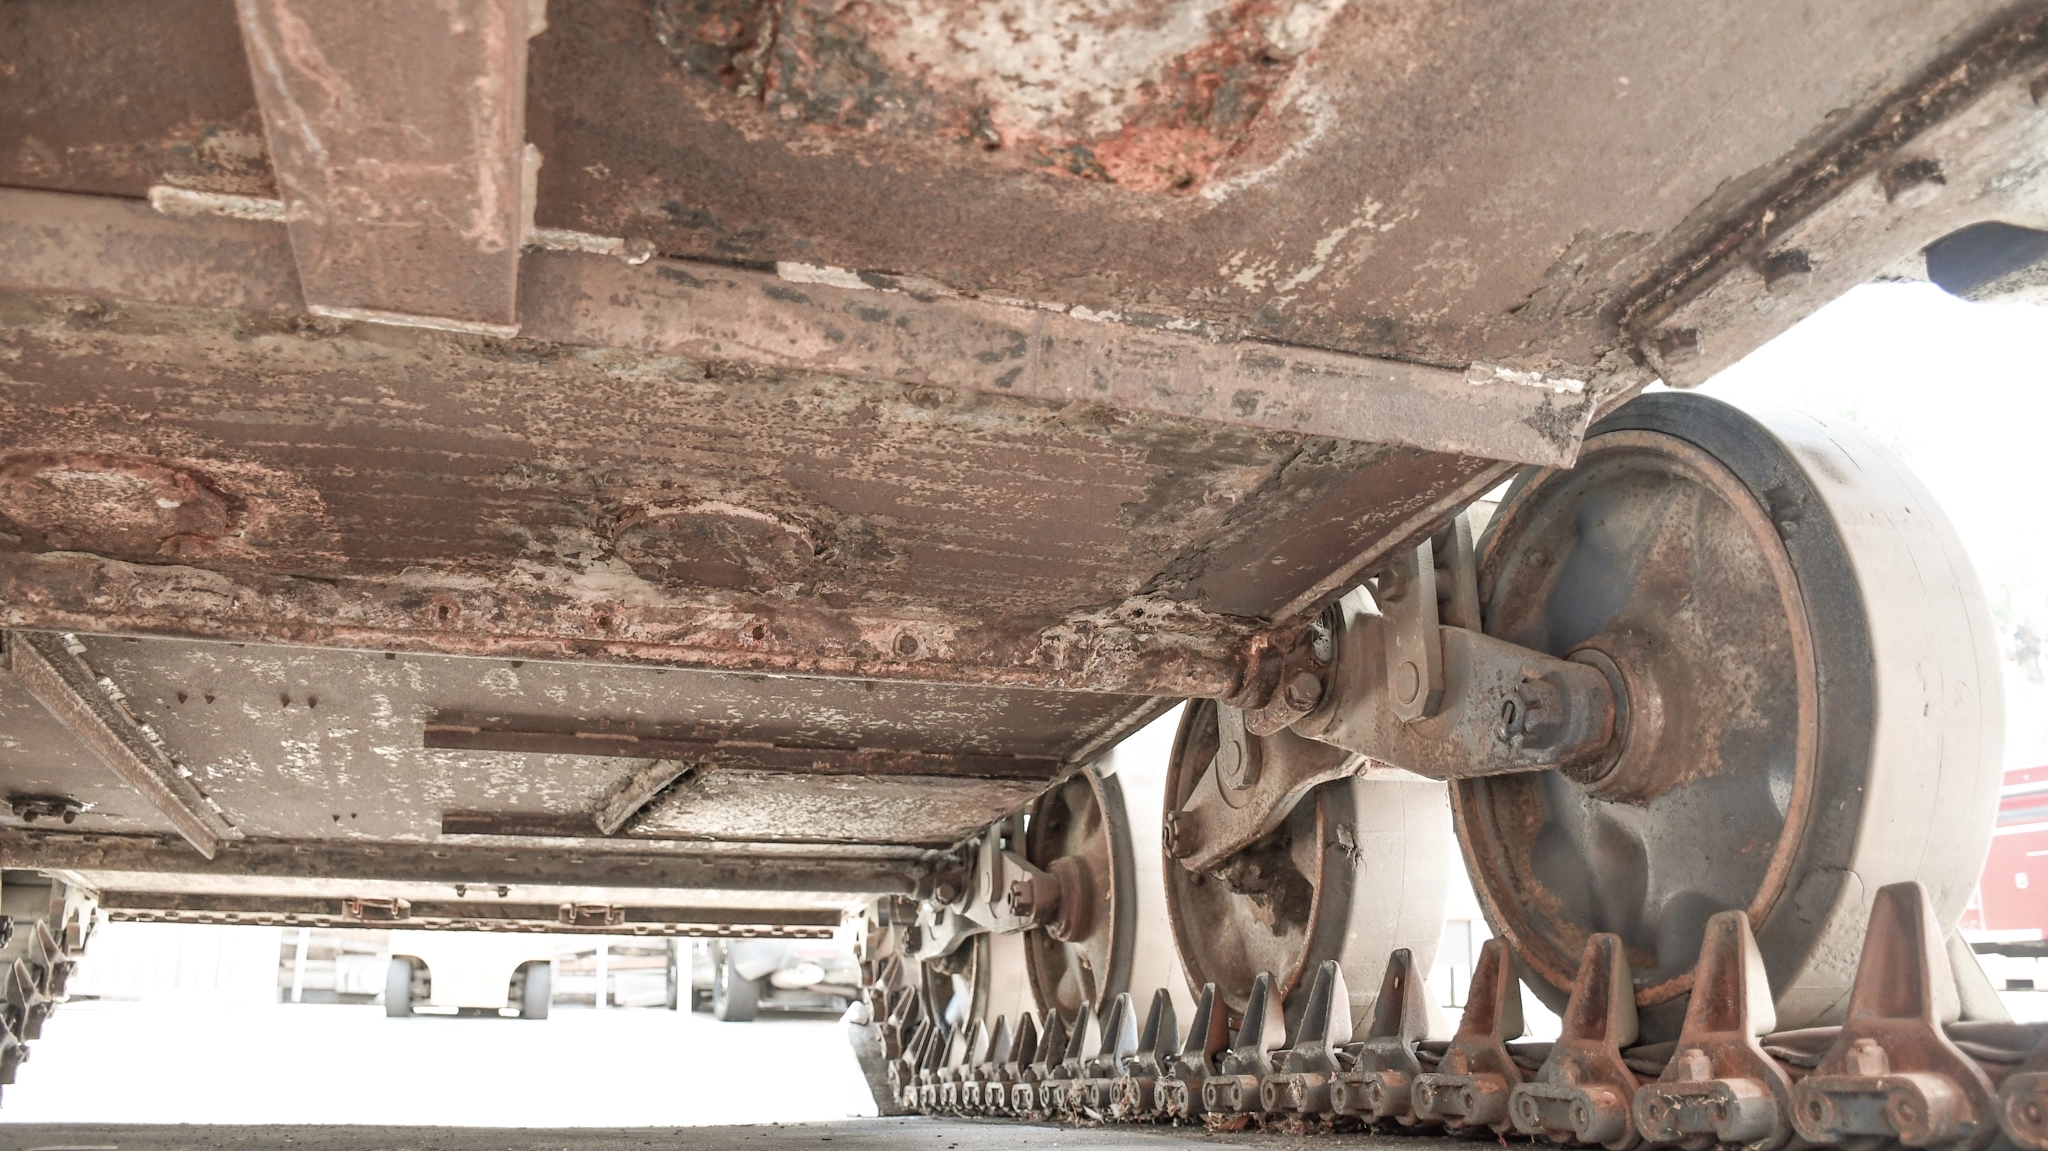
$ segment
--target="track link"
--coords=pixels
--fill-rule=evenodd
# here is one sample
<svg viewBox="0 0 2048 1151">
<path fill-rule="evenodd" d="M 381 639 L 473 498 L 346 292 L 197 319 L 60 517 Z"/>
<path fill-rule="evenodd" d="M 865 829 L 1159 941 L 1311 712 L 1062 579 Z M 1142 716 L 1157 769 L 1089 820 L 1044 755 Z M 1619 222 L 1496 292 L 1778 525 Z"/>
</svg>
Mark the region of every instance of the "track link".
<svg viewBox="0 0 2048 1151">
<path fill-rule="evenodd" d="M 29 1059 L 31 1042 L 40 1038 L 50 1014 L 67 996 L 68 984 L 92 932 L 98 907 L 93 893 L 60 880 L 38 881 L 26 884 L 8 884 L 5 914 L 0 916 L 0 1032 L 0 1086 L 14 1084 L 20 1067 Z"/>
<path fill-rule="evenodd" d="M 868 993 L 892 1053 L 887 1075 L 901 1110 L 938 1115 L 1017 1118 L 1037 1122 L 1200 1124 L 1213 1130 L 1441 1133 L 1466 1136 L 1526 1135 L 1561 1145 L 1623 1151 L 1640 1146 L 1735 1147 L 1771 1151 L 1798 1143 L 1861 1148 L 1896 1144 L 1933 1151 L 1982 1151 L 2000 1136 L 2026 1151 L 2048 1151 L 2048 1026 L 1993 1018 L 1982 995 L 1963 993 L 1924 888 L 1908 881 L 1882 888 L 1876 896 L 1844 1024 L 1777 1032 L 1760 954 L 1743 912 L 1724 912 L 1709 919 L 1685 1026 L 1677 1041 L 1639 1046 L 1629 960 L 1618 936 L 1597 933 L 1588 938 L 1557 1041 L 1523 1041 L 1519 989 L 1503 942 L 1487 941 L 1476 964 L 1462 1025 L 1449 1041 L 1425 1040 L 1427 1006 L 1421 978 L 1405 952 L 1394 953 L 1364 1034 L 1354 1036 L 1339 964 L 1323 963 L 1292 1034 L 1284 1034 L 1271 978 L 1261 974 L 1236 1032 L 1226 1035 L 1215 986 L 1202 987 L 1188 1032 L 1179 1031 L 1168 995 L 1156 992 L 1141 1025 L 1127 993 L 1101 1019 L 1085 1007 L 1071 1027 L 1055 1013 L 1042 1029 L 1035 1015 L 953 1025 L 925 1013 L 892 963 Z"/>
</svg>

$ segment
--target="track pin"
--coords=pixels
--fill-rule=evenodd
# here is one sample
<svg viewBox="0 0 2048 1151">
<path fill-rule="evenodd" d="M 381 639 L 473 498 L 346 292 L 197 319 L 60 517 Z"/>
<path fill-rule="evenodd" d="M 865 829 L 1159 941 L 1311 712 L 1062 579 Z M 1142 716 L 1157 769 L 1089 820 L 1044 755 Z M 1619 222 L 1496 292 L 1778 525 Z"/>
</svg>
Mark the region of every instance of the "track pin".
<svg viewBox="0 0 2048 1151">
<path fill-rule="evenodd" d="M 938 1079 L 939 1108 L 942 1113 L 959 1114 L 962 1102 L 962 1089 L 967 1078 L 986 1057 L 990 1036 L 984 1020 L 976 1017 L 966 1031 L 964 1043 L 953 1045 L 949 1051 L 949 1064 L 941 1069 Z"/>
<path fill-rule="evenodd" d="M 1291 1112 L 1304 1117 L 1332 1114 L 1332 1081 L 1341 1069 L 1340 1050 L 1350 1042 L 1352 1030 L 1349 996 L 1339 963 L 1326 960 L 1319 966 L 1307 1004 L 1278 1072 L 1263 1079 L 1260 1090 L 1261 1108 L 1267 1112 Z"/>
<path fill-rule="evenodd" d="M 1076 1117 L 1079 1101 L 1078 1092 L 1086 1075 L 1086 1064 L 1090 1053 L 1100 1049 L 1102 1032 L 1101 1021 L 1090 1005 L 1082 1005 L 1075 1026 L 1069 1035 L 1063 1056 L 1039 1088 L 1040 1110 L 1056 1119 L 1070 1119 Z"/>
<path fill-rule="evenodd" d="M 1925 891 L 1917 882 L 1904 882 L 1879 888 L 1872 910 L 1845 1021 L 1835 1041 L 1811 1073 L 1792 1089 L 1793 1122 L 1800 1136 L 1813 1143 L 1894 1139 L 1911 1148 L 1974 1150 L 1988 1145 L 1998 1132 L 1990 1082 L 1982 1070 L 1948 1039 L 1942 1028 L 1961 1014 L 1955 979 Z"/>
<path fill-rule="evenodd" d="M 1556 1143 L 1598 1144 L 1612 1151 L 1622 1151 L 1639 1141 L 1630 1107 L 1638 1082 L 1620 1052 L 1636 1040 L 1638 1028 L 1631 971 L 1620 938 L 1607 932 L 1590 935 L 1564 1014 L 1560 1037 L 1534 1078 L 1515 1088 L 1510 1097 L 1510 1115 L 1516 1128 L 1525 1134 L 1543 1136 Z"/>
<path fill-rule="evenodd" d="M 1041 1090 L 1049 1081 L 1064 1055 L 1070 1036 L 1063 1019 L 1056 1009 L 1048 1013 L 1048 1021 L 1044 1030 L 1039 1036 L 1033 1061 L 1021 1067 L 1011 1094 L 1011 1110 L 1020 1117 L 1041 1117 L 1048 1112 Z"/>
<path fill-rule="evenodd" d="M 905 1089 L 905 1105 L 910 1111 L 925 1112 L 929 1109 L 926 1103 L 926 1092 L 931 1075 L 931 1064 L 935 1058 L 934 1049 L 943 1045 L 945 1038 L 945 1029 L 941 1022 L 927 1020 L 920 1028 L 921 1038 L 914 1044 L 914 1054 L 909 1063 L 910 1073 Z"/>
<path fill-rule="evenodd" d="M 1227 1049 L 1230 1039 L 1226 1016 L 1214 983 L 1205 983 L 1202 988 L 1186 1040 L 1181 1049 L 1167 1065 L 1165 1075 L 1157 1088 L 1160 1111 L 1163 1117 L 1175 1120 L 1193 1120 L 1204 1115 L 1202 1096 L 1206 1081 L 1216 1073 L 1216 1058 Z"/>
<path fill-rule="evenodd" d="M 1034 1015 L 1028 1009 L 1022 1013 L 1008 1050 L 985 1084 L 983 1095 L 983 1115 L 1003 1116 L 1013 1113 L 1013 1095 L 1016 1085 L 1035 1057 L 1040 1039 Z"/>
<path fill-rule="evenodd" d="M 996 1024 L 990 1035 L 983 1058 L 977 1061 L 963 1076 L 960 1094 L 960 1109 L 964 1114 L 977 1115 L 987 1114 L 987 1093 L 992 1083 L 1000 1083 L 1000 1069 L 1007 1060 L 1015 1039 L 1006 1016 L 998 1016 Z"/>
<path fill-rule="evenodd" d="M 1140 1039 L 1134 1001 L 1126 991 L 1114 998 L 1109 1014 L 1103 1021 L 1100 1046 L 1096 1055 L 1083 1063 L 1083 1076 L 1071 1090 L 1069 1108 L 1075 1116 L 1098 1120 L 1108 1118 L 1115 1102 L 1117 1081 L 1124 1073 L 1126 1063 L 1137 1055 Z"/>
<path fill-rule="evenodd" d="M 917 1077 L 917 1108 L 925 1114 L 936 1114 L 938 1105 L 938 1075 L 946 1063 L 958 1028 L 947 1029 L 943 1023 L 935 1023 L 927 1041 Z"/>
<path fill-rule="evenodd" d="M 1406 1127 L 1418 1123 L 1414 1107 L 1415 1084 L 1422 1071 L 1415 1052 L 1416 1043 L 1428 1037 L 1429 1006 L 1426 983 L 1415 970 L 1411 951 L 1404 948 L 1392 952 L 1365 1038 L 1347 1049 L 1351 1068 L 1337 1075 L 1331 1089 L 1331 1107 L 1336 1114 L 1356 1116 L 1370 1122 L 1396 1122 Z"/>
<path fill-rule="evenodd" d="M 1680 1145 L 1688 1151 L 1706 1151 L 1718 1142 L 1764 1151 L 1782 1148 L 1791 1137 L 1791 1078 L 1763 1049 L 1758 1038 L 1775 1030 L 1775 1010 L 1764 964 L 1745 911 L 1735 910 L 1718 913 L 1708 920 L 1684 1022 L 1674 1055 L 1659 1080 L 1638 1090 L 1632 1107 L 1638 1131 L 1647 1141 Z"/>
<path fill-rule="evenodd" d="M 16 1022 L 15 1028 L 23 1042 L 40 1039 L 44 1023 L 53 1005 L 36 980 L 33 971 L 24 960 L 16 959 L 7 975 L 6 998 L 10 1011 Z"/>
<path fill-rule="evenodd" d="M 4 1019 L 0 1019 L 0 1085 L 11 1085 L 15 1083 L 19 1066 L 28 1058 L 29 1048 L 18 1039 Z"/>
<path fill-rule="evenodd" d="M 913 1112 L 917 1109 L 916 1088 L 917 1071 L 921 1064 L 923 1048 L 929 1037 L 930 1026 L 928 1021 L 920 1018 L 913 1027 L 900 1055 L 890 1061 L 887 1070 L 888 1082 L 900 1106 Z"/>
<path fill-rule="evenodd" d="M 1234 1045 L 1221 1056 L 1220 1073 L 1207 1079 L 1202 1086 L 1202 1105 L 1210 1119 L 1254 1115 L 1261 1110 L 1261 1087 L 1264 1079 L 1274 1073 L 1272 1054 L 1284 1048 L 1286 1037 L 1281 1006 L 1273 992 L 1271 973 L 1261 971 L 1256 977 Z"/>
<path fill-rule="evenodd" d="M 1520 987 L 1501 939 L 1485 940 L 1474 968 L 1462 1021 L 1435 1072 L 1417 1076 L 1411 1097 L 1416 1123 L 1441 1122 L 1453 1133 L 1471 1133 L 1485 1127 L 1501 1135 L 1513 1129 L 1509 1114 L 1510 1094 L 1524 1080 L 1505 1043 L 1522 1035 L 1525 1029 Z"/>
<path fill-rule="evenodd" d="M 1155 992 L 1139 1039 L 1137 1053 L 1126 1063 L 1124 1074 L 1115 1082 L 1115 1098 L 1110 1114 L 1119 1121 L 1148 1121 L 1158 1116 L 1161 1109 L 1158 1088 L 1168 1066 L 1180 1047 L 1177 1022 L 1170 995 L 1164 987 Z"/>
</svg>

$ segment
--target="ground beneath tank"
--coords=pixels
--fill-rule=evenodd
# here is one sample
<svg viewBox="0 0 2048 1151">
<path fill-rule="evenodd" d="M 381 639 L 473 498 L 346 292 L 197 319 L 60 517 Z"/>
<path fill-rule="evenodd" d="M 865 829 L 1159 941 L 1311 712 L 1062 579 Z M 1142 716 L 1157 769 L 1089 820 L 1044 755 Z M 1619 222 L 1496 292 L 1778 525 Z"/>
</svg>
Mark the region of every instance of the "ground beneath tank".
<svg viewBox="0 0 2048 1151">
<path fill-rule="evenodd" d="M 1272 1133 L 1217 1134 L 1186 1128 L 1156 1127 L 1075 1128 L 986 1121 L 918 1118 L 858 1119 L 824 1123 L 680 1128 L 615 1128 L 531 1129 L 365 1126 L 241 1126 L 28 1124 L 0 1129 L 0 1151 L 322 1151 L 711 1151 L 795 1151 L 815 1151 L 821 1143 L 832 1142 L 836 1151 L 1007 1151 L 1057 1148 L 1064 1151 L 1128 1148 L 1167 1151 L 1201 1147 L 1273 1145 L 1291 1139 Z M 1396 1136 L 1346 1135 L 1347 1148 L 1415 1147 L 1415 1140 Z"/>
</svg>

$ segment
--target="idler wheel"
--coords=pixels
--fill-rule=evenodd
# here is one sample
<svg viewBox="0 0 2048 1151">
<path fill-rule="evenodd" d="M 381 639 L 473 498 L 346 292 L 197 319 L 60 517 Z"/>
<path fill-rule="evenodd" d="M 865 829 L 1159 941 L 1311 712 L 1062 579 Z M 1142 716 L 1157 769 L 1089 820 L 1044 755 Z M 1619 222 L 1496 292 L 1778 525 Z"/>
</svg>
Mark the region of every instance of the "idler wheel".
<svg viewBox="0 0 2048 1151">
<path fill-rule="evenodd" d="M 1510 944 L 1537 996 L 1560 1011 L 1589 933 L 1616 932 L 1628 949 L 1645 1043 L 1676 1036 L 1708 917 L 1723 910 L 1746 910 L 1765 960 L 1782 1029 L 1837 1021 L 1848 995 L 1870 900 L 1880 886 L 1908 879 L 1925 884 L 1945 930 L 1959 918 L 1985 859 L 2000 784 L 2001 690 L 1989 612 L 1966 555 L 1936 503 L 1895 458 L 1855 428 L 1789 414 L 1753 415 L 1695 393 L 1643 395 L 1591 429 L 1575 469 L 1528 471 L 1514 485 L 1480 541 L 1479 589 L 1485 632 L 1533 649 L 1599 666 L 1622 696 L 1615 755 L 1590 769 L 1462 779 L 1452 787 L 1459 838 L 1490 926 Z"/>
</svg>

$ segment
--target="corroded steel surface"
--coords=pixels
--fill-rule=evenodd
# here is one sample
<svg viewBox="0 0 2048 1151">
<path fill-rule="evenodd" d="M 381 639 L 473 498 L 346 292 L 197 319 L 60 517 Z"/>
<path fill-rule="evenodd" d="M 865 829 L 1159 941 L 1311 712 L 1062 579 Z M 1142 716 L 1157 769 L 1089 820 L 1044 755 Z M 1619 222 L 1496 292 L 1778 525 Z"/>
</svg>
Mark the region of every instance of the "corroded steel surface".
<svg viewBox="0 0 2048 1151">
<path fill-rule="evenodd" d="M 759 5 L 765 37 L 759 96 L 747 96 L 698 61 L 732 27 L 715 5 L 667 4 L 668 30 L 632 3 L 578 5 L 534 43 L 531 133 L 544 154 L 538 217 L 558 226 L 653 239 L 661 251 L 911 272 L 989 293 L 1224 320 L 1285 340 L 1455 363 L 1491 358 L 1595 364 L 1617 347 L 1604 310 L 1677 251 L 1698 205 L 1773 180 L 1793 156 L 1825 145 L 1832 116 L 1900 85 L 2001 12 L 1963 4 L 1833 3 L 1810 9 L 1749 2 L 1704 12 L 1611 4 L 1483 11 L 1461 4 L 1300 6 L 1300 42 L 1260 20 L 1279 5 L 1060 5 L 1082 47 L 1033 69 L 1031 23 L 990 43 L 976 34 L 1007 10 L 910 1 L 871 5 L 837 21 L 793 0 Z M 1159 164 L 1124 163 L 1118 142 L 1152 135 L 1151 124 L 1186 126 L 1188 140 L 1230 142 L 1205 166 L 1206 146 L 1161 180 Z M 1000 147 L 974 122 L 917 119 L 970 89 L 986 104 Z M 1260 104 L 1243 122 L 1186 93 L 1205 77 Z M 1250 74 L 1278 82 L 1230 87 L 1231 45 L 1262 39 L 1264 59 Z M 1100 142 L 1113 159 L 1085 160 Z"/>
<path fill-rule="evenodd" d="M 84 657 L 93 672 L 123 685 L 127 707 L 154 731 L 249 836 L 354 841 L 427 840 L 450 832 L 449 813 L 463 813 L 470 827 L 596 839 L 595 812 L 644 759 L 622 758 L 613 744 L 580 755 L 556 745 L 524 751 L 436 750 L 422 741 L 423 726 L 449 711 L 529 717 L 523 723 L 615 735 L 715 729 L 733 743 L 857 753 L 886 766 L 893 751 L 912 763 L 935 752 L 922 774 L 820 777 L 709 765 L 662 795 L 619 833 L 619 840 L 948 844 L 1042 789 L 1052 767 L 1151 707 L 1147 701 L 1089 693 L 1032 692 L 612 668 L 298 649 L 241 649 L 219 643 L 87 639 Z M 70 827 L 83 832 L 130 832 L 165 827 L 141 795 L 99 794 L 90 787 L 107 769 L 88 760 L 56 760 L 70 740 L 25 729 L 23 742 L 0 748 L 0 778 L 94 801 Z M 1008 780 L 954 774 L 950 757 L 1004 759 L 1020 752 L 1034 767 Z M 0 676 L 0 701 L 20 691 Z"/>
<path fill-rule="evenodd" d="M 191 781 L 191 770 L 169 756 L 153 729 L 139 721 L 133 711 L 59 637 L 16 633 L 7 636 L 5 667 L 17 683 L 100 759 L 106 768 L 129 783 L 144 800 L 169 820 L 202 855 L 213 856 L 222 842 L 240 834 L 212 800 Z"/>
<path fill-rule="evenodd" d="M 526 52 L 531 10 L 527 0 L 456 0 L 425 6 L 405 0 L 336 5 L 298 0 L 242 0 L 237 6 L 248 61 L 307 301 L 317 313 L 392 313 L 508 330 L 516 325 L 515 296 L 526 204 L 523 169 Z"/>
<path fill-rule="evenodd" d="M 232 0 L 105 0 L 86 8 L 70 3 L 11 3 L 0 7 L 0 40 L 6 60 L 0 78 L 0 185 L 60 189 L 112 196 L 141 197 L 155 182 L 208 192 L 265 196 L 277 194 Z"/>
<path fill-rule="evenodd" d="M 612 849 L 543 844 L 529 848 L 504 843 L 340 844 L 255 838 L 229 842 L 213 860 L 198 860 L 184 843 L 158 838 L 53 833 L 0 829 L 0 849 L 11 863 L 91 874 L 138 873 L 185 877 L 175 889 L 231 890 L 245 880 L 363 881 L 345 886 L 364 889 L 373 882 L 495 885 L 548 887 L 564 884 L 563 864 L 576 868 L 569 882 L 586 887 L 661 888 L 694 891 L 904 894 L 915 892 L 925 869 L 915 861 L 842 852 L 834 855 L 763 852 L 690 853 L 645 847 Z M 107 886 L 146 887 L 126 881 Z"/>
<path fill-rule="evenodd" d="M 1845 140 L 1742 209 L 1711 221 L 1694 248 L 1673 262 L 1657 288 L 1628 305 L 1623 322 L 1639 336 L 1644 357 L 1675 387 L 1699 384 L 1855 284 L 1884 274 L 1899 260 L 1960 229 L 1985 221 L 2040 220 L 2048 215 L 2048 119 L 2040 111 L 2048 90 L 2048 11 L 2033 5 L 2023 17 L 2001 24 L 1944 60 L 1908 90 L 1859 114 Z"/>
<path fill-rule="evenodd" d="M 1264 640 L 1255 621 L 1310 611 L 1365 561 L 1492 481 L 1501 466 L 1461 457 L 915 386 L 860 383 L 643 353 L 601 352 L 369 326 L 259 319 L 145 305 L 54 305 L 18 298 L 9 302 L 9 479 L 0 494 L 37 571 L 14 570 L 16 625 L 145 632 L 197 627 L 222 637 L 568 658 L 695 662 L 710 666 L 1065 686 L 1150 694 L 1234 694 Z M 175 510 L 148 496 L 148 484 L 192 487 Z M 174 576 L 167 559 L 207 569 L 206 579 Z"/>
<path fill-rule="evenodd" d="M 1586 428 L 1660 371 L 1685 384 L 1952 227 L 2038 203 L 2045 7 L 2038 1 L 1745 0 L 1701 10 L 1592 0 L 1570 7 L 1287 0 L 600 0 L 542 8 L 510 0 L 354 8 L 233 0 L 14 0 L 0 8 L 0 567 L 0 627 L 88 633 L 87 656 L 251 836 L 198 876 L 381 874 L 391 880 L 499 869 L 545 877 L 552 851 L 745 849 L 744 862 L 607 861 L 697 887 L 823 884 L 829 865 L 952 843 L 1183 696 L 1266 706 L 1317 612 L 1523 463 L 1570 467 Z M 11 684 L 0 681 L 0 779 L 12 792 L 77 801 L 87 833 L 109 839 L 4 842 L 10 864 L 162 854 L 168 820 L 120 787 Z M 597 818 L 643 768 L 615 756 L 423 746 L 423 724 L 455 712 L 503 717 L 519 730 L 704 730 L 800 757 L 666 775 L 617 823 Z M 1285 881 L 1241 867 L 1229 916 L 1264 918 L 1284 972 L 1310 951 L 1323 884 Z M 462 334 L 347 320 L 380 311 L 469 326 Z M 1015 777 L 954 770 L 978 757 L 1031 758 Z M 1343 843 L 1342 827 L 1301 824 L 1294 844 Z M 832 890 L 915 886 L 894 872 Z M 792 773 L 808 754 L 841 770 Z"/>
<path fill-rule="evenodd" d="M 1221 323 L 1277 339 L 1460 365 L 1476 360 L 1626 369 L 1614 313 L 1715 243 L 1729 218 L 1868 132 L 1867 111 L 2036 4 L 1834 3 L 1802 10 L 1757 1 L 1698 13 L 1609 5 L 1478 13 L 1450 0 L 1392 10 L 1367 4 L 1250 2 L 949 5 L 915 0 L 836 8 L 801 0 L 613 0 L 562 7 L 532 44 L 529 138 L 540 148 L 539 224 L 650 240 L 661 253 L 763 264 L 784 261 L 917 276 L 974 292 Z M 268 174 L 229 3 L 78 6 L 20 0 L 8 7 L 31 57 L 92 63 L 10 77 L 30 97 L 4 155 L 4 183 L 140 196 L 164 174 L 242 192 L 235 165 Z M 126 98 L 124 118 L 80 114 Z M 232 164 L 212 157 L 226 139 L 242 150 Z"/>
<path fill-rule="evenodd" d="M 597 915 L 598 922 L 579 925 L 565 908 L 612 908 L 609 904 L 516 902 L 481 892 L 476 900 L 447 898 L 371 904 L 368 909 L 358 900 L 298 896 L 205 894 L 102 889 L 99 906 L 116 921 L 209 922 L 337 926 L 392 923 L 408 930 L 485 930 L 632 935 L 729 935 L 742 931 L 751 936 L 829 938 L 841 920 L 839 911 L 828 908 L 793 909 L 677 907 L 619 907 L 617 917 Z"/>
</svg>

